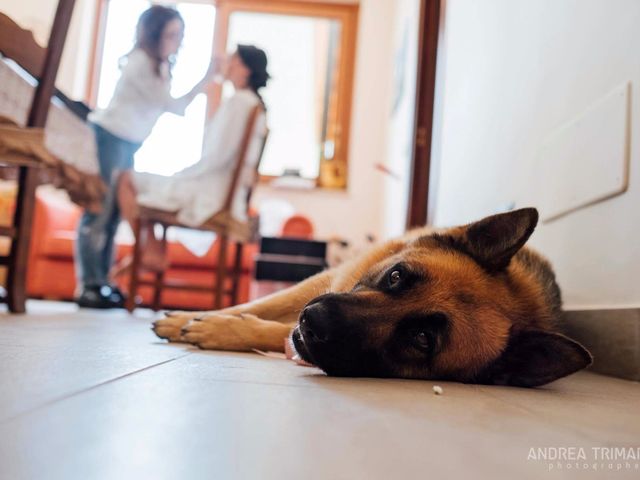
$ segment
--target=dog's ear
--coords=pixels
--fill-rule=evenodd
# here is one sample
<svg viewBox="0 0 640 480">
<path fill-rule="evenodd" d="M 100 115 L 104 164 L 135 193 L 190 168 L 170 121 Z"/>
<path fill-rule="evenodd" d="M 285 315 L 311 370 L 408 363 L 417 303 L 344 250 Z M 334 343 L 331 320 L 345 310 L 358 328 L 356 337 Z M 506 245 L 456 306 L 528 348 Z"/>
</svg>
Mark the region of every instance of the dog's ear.
<svg viewBox="0 0 640 480">
<path fill-rule="evenodd" d="M 561 334 L 537 330 L 525 330 L 511 335 L 507 347 L 500 357 L 495 361 L 480 375 L 479 383 L 525 387 L 533 387 L 542 385 L 573 373 L 586 367 L 592 363 L 592 356 L 582 345 Z"/>
<path fill-rule="evenodd" d="M 538 211 L 534 208 L 526 208 L 487 217 L 464 227 L 462 241 L 464 249 L 469 254 L 484 268 L 490 272 L 494 272 L 505 269 L 509 264 L 512 257 L 521 249 L 535 229 L 538 221 Z"/>
</svg>

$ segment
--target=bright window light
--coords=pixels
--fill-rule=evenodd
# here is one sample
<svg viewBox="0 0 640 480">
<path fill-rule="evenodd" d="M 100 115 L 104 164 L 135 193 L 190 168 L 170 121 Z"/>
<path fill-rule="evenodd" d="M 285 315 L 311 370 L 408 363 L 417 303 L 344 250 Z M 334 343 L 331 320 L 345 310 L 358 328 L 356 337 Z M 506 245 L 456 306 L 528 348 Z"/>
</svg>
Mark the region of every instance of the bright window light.
<svg viewBox="0 0 640 480">
<path fill-rule="evenodd" d="M 252 44 L 266 51 L 268 58 L 268 70 L 272 77 L 262 94 L 266 103 L 270 135 L 260 167 L 260 172 L 265 175 L 280 176 L 286 171 L 295 172 L 304 178 L 315 179 L 318 175 L 326 134 L 322 128 L 326 123 L 328 92 L 333 85 L 327 85 L 327 70 L 332 71 L 335 60 L 330 57 L 329 37 L 337 28 L 337 21 L 322 18 L 247 12 L 234 12 L 230 17 L 227 45 L 232 52 L 238 44 Z M 225 85 L 224 95 L 230 95 L 229 85 Z"/>
<path fill-rule="evenodd" d="M 187 109 L 184 117 L 166 113 L 161 116 L 149 137 L 135 156 L 135 170 L 167 175 L 171 175 L 197 162 L 201 155 L 204 126 L 206 115 L 206 97 L 202 94 L 197 97 Z M 215 7 L 207 4 L 181 3 L 176 7 L 185 21 L 185 34 L 184 41 L 172 73 L 172 95 L 177 97 L 186 93 L 202 78 L 210 62 L 215 20 Z M 141 13 L 152 4 L 146 0 L 111 0 L 108 5 L 107 19 L 104 42 L 104 48 L 100 71 L 97 103 L 100 109 L 107 106 L 120 76 L 119 65 L 122 57 L 130 51 L 134 43 L 136 23 Z"/>
</svg>

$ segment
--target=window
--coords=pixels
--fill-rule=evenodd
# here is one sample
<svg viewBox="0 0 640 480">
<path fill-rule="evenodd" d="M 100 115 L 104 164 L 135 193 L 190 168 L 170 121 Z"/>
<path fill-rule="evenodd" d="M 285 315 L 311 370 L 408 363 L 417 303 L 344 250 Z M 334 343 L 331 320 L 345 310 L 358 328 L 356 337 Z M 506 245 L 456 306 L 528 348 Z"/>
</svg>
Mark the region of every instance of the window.
<svg viewBox="0 0 640 480">
<path fill-rule="evenodd" d="M 239 43 L 254 44 L 267 52 L 272 79 L 262 93 L 267 106 L 270 134 L 260 168 L 264 179 L 285 176 L 300 178 L 321 187 L 346 188 L 347 161 L 358 5 L 287 0 L 215 0 L 211 3 L 179 1 L 176 7 L 185 19 L 185 41 L 173 71 L 172 95 L 178 96 L 186 92 L 203 74 L 214 51 L 217 56 L 233 51 Z M 136 169 L 169 175 L 197 161 L 200 155 L 205 117 L 214 113 L 221 100 L 231 93 L 229 85 L 222 89 L 215 85 L 208 94 L 197 98 L 188 109 L 184 119 L 170 114 L 164 114 L 136 156 Z M 102 108 L 108 103 L 119 76 L 119 59 L 131 49 L 138 15 L 152 3 L 146 0 L 102 0 L 103 13 L 98 20 L 97 32 L 104 32 L 98 40 L 94 82 L 90 82 L 90 92 L 97 92 L 97 105 Z"/>
<path fill-rule="evenodd" d="M 346 188 L 347 162 L 358 6 L 354 4 L 311 2 L 291 0 L 219 0 L 216 28 L 226 33 L 216 36 L 214 49 L 218 55 L 233 50 L 238 43 L 252 43 L 264 49 L 269 57 L 269 69 L 273 78 L 264 91 L 264 95 L 271 132 L 260 168 L 261 174 L 268 177 L 290 174 L 315 181 L 318 186 L 332 188 Z M 213 110 L 220 99 L 214 97 L 212 103 Z"/>
<path fill-rule="evenodd" d="M 336 123 L 328 118 L 332 89 L 332 79 L 336 69 L 335 46 L 340 34 L 338 21 L 328 19 L 244 12 L 234 12 L 230 17 L 227 44 L 232 51 L 238 43 L 254 44 L 268 52 L 269 70 L 272 77 L 263 94 L 267 107 L 271 133 L 260 167 L 260 174 L 278 177 L 286 172 L 310 179 L 318 179 L 321 160 L 333 160 Z"/>
</svg>

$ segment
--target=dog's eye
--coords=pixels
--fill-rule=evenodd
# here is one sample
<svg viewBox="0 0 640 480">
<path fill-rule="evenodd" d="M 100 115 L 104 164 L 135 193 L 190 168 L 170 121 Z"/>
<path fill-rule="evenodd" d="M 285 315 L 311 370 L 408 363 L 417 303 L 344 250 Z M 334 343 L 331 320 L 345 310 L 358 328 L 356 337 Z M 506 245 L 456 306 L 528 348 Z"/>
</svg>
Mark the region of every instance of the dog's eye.
<svg viewBox="0 0 640 480">
<path fill-rule="evenodd" d="M 397 344 L 404 354 L 423 357 L 429 361 L 442 350 L 448 341 L 449 321 L 447 315 L 441 312 L 423 313 L 425 312 L 415 312 L 404 317 L 397 328 L 395 337 L 398 341 Z"/>
<path fill-rule="evenodd" d="M 390 294 L 399 294 L 409 289 L 418 278 L 408 267 L 401 263 L 399 263 L 386 270 L 384 274 L 380 278 L 378 285 L 378 288 Z"/>
<path fill-rule="evenodd" d="M 432 339 L 431 335 L 427 332 L 423 330 L 415 329 L 410 332 L 412 340 L 417 347 L 422 350 L 430 350 L 432 343 Z"/>
<path fill-rule="evenodd" d="M 425 349 L 429 347 L 429 337 L 426 332 L 422 331 L 418 331 L 414 337 L 414 338 L 416 342 L 420 347 Z"/>
<path fill-rule="evenodd" d="M 395 270 L 391 271 L 388 278 L 389 278 L 389 285 L 392 287 L 398 284 L 402 278 L 402 275 L 400 271 L 401 270 Z"/>
</svg>

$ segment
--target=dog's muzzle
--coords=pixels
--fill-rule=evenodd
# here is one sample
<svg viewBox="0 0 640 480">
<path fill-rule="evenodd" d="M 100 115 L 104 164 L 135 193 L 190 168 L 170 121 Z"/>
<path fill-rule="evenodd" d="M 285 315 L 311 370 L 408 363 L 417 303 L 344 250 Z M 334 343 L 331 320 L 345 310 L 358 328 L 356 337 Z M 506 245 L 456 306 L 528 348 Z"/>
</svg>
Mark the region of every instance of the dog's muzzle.
<svg viewBox="0 0 640 480">
<path fill-rule="evenodd" d="M 328 313 L 327 308 L 323 302 L 316 302 L 305 307 L 300 316 L 299 323 L 300 332 L 305 342 L 312 343 L 325 343 L 331 339 L 331 328 L 328 319 Z"/>
<path fill-rule="evenodd" d="M 328 309 L 324 303 L 320 301 L 313 301 L 304 308 L 299 317 L 298 325 L 293 330 L 291 336 L 291 343 L 299 356 L 306 362 L 313 363 L 313 360 L 310 351 L 313 347 L 325 344 L 331 340 L 332 335 L 330 323 L 328 320 Z"/>
</svg>

